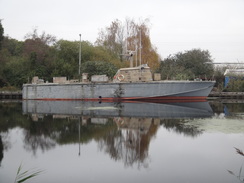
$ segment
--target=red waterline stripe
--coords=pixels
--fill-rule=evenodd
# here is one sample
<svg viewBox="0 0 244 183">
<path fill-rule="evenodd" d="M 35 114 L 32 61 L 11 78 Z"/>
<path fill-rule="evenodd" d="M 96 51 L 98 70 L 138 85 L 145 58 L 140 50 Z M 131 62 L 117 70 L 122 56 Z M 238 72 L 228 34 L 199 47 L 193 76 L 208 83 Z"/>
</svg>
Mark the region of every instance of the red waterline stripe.
<svg viewBox="0 0 244 183">
<path fill-rule="evenodd" d="M 161 96 L 157 97 L 152 97 L 140 98 L 136 98 L 140 100 L 140 99 L 144 100 L 142 99 L 158 100 L 206 100 L 207 97 L 201 96 Z"/>
</svg>

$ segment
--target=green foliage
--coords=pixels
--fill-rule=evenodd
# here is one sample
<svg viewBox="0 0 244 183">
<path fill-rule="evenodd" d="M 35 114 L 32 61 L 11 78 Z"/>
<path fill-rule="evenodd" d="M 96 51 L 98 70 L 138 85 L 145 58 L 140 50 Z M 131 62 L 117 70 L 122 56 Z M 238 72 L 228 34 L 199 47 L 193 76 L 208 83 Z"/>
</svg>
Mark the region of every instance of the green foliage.
<svg viewBox="0 0 244 183">
<path fill-rule="evenodd" d="M 109 52 L 102 47 L 100 46 L 94 46 L 90 43 L 86 41 L 82 41 L 84 42 L 81 42 L 81 64 L 83 64 L 81 73 L 84 72 L 90 73 L 88 74 L 91 75 L 99 73 L 110 73 L 111 68 L 111 64 L 118 63 L 118 60 L 111 55 L 110 56 Z M 63 40 L 59 40 L 55 46 L 56 51 L 58 56 L 54 64 L 54 69 L 52 73 L 52 76 L 66 76 L 69 78 L 74 78 L 74 77 L 78 78 L 78 60 L 79 52 L 79 42 L 74 42 Z M 96 60 L 101 60 L 103 64 L 94 66 L 93 60 L 94 61 L 98 61 Z M 86 63 L 88 60 L 92 62 L 90 63 L 91 62 Z M 104 68 L 107 66 L 109 68 Z"/>
<path fill-rule="evenodd" d="M 2 48 L 2 44 L 4 37 L 3 38 L 4 30 L 4 29 L 1 22 L 1 18 L 0 20 L 0 51 Z"/>
<path fill-rule="evenodd" d="M 195 76 L 200 76 L 208 74 L 208 75 L 212 75 L 214 71 L 213 66 L 210 64 L 205 64 L 212 61 L 211 57 L 208 51 L 206 51 L 198 49 L 194 49 L 184 53 L 180 53 L 176 54 L 176 58 L 180 66 L 182 66 L 186 68 L 186 69 L 190 69 Z"/>
<path fill-rule="evenodd" d="M 14 86 L 20 88 L 21 88 L 22 84 L 27 81 L 27 77 L 28 77 L 26 73 L 26 64 L 27 66 L 26 60 L 21 59 L 20 61 L 17 57 L 12 57 L 9 61 L 5 66 L 3 70 L 4 79 L 7 81 L 8 81 L 9 85 Z"/>
<path fill-rule="evenodd" d="M 215 87 L 216 91 L 223 91 L 224 87 L 224 82 L 225 78 L 224 74 L 226 69 L 227 69 L 226 65 L 225 67 L 220 66 L 216 66 L 214 72 L 214 78 L 216 82 Z"/>
<path fill-rule="evenodd" d="M 235 79 L 237 80 L 232 79 L 228 84 L 227 88 L 225 90 L 228 92 L 244 92 L 244 80 L 240 79 Z"/>
<path fill-rule="evenodd" d="M 176 61 L 174 59 L 168 58 L 161 62 L 159 70 L 156 72 L 160 72 L 161 73 L 161 77 L 162 79 L 166 79 L 183 80 L 188 79 L 193 77 L 193 75 L 190 70 L 187 70 L 183 67 L 178 65 Z"/>
<path fill-rule="evenodd" d="M 162 76 L 162 79 L 192 79 L 200 77 L 201 78 L 205 78 L 205 77 L 209 78 L 213 76 L 214 70 L 212 64 L 206 64 L 212 61 L 211 57 L 208 51 L 204 51 L 199 49 L 194 49 L 183 53 L 179 52 L 173 56 L 170 56 L 162 61 L 159 68 L 158 72 L 160 72 Z"/>
<path fill-rule="evenodd" d="M 15 39 L 13 39 L 9 37 L 4 37 L 3 44 L 3 48 L 6 49 L 9 54 L 9 55 L 16 56 L 21 56 L 23 49 L 23 45 L 24 45 L 22 41 L 19 41 Z"/>
<path fill-rule="evenodd" d="M 56 42 L 51 45 L 49 40 L 52 40 L 50 34 L 48 38 L 45 37 L 46 34 L 38 35 L 35 29 L 33 34 L 28 35 L 28 39 L 23 42 L 18 41 L 5 36 L 3 44 L 3 48 L 0 52 L 0 87 L 9 86 L 13 86 L 21 88 L 22 84 L 31 81 L 32 77 L 38 76 L 46 81 L 52 81 L 52 77 L 57 76 L 67 76 L 69 79 L 78 78 L 78 70 L 79 42 L 75 41 L 75 42 L 63 40 Z M 81 63 L 84 63 L 88 60 L 93 61 L 100 60 L 103 62 L 89 64 L 85 64 L 83 70 L 91 75 L 101 73 L 112 77 L 115 71 L 115 64 L 118 68 L 120 62 L 107 51 L 107 50 L 100 46 L 94 46 L 90 43 L 84 40 L 81 44 Z"/>
<path fill-rule="evenodd" d="M 107 62 L 99 61 L 87 61 L 89 62 L 85 62 L 81 67 L 82 73 L 89 73 L 89 77 L 91 77 L 93 75 L 98 75 L 105 74 L 109 77 L 112 78 L 115 74 L 117 72 L 118 68 L 117 68 L 112 64 Z"/>
<path fill-rule="evenodd" d="M 8 91 L 15 92 L 13 91 L 18 91 L 20 90 L 16 87 L 12 86 L 5 86 L 1 88 L 0 87 L 0 91 Z"/>
<path fill-rule="evenodd" d="M 59 40 L 55 46 L 55 47 L 57 50 L 58 57 L 61 58 L 67 62 L 71 63 L 76 65 L 76 67 L 78 66 L 78 62 L 79 48 L 79 44 L 78 42 L 74 42 L 63 40 Z"/>
<path fill-rule="evenodd" d="M 31 81 L 32 77 L 38 76 L 46 81 L 51 81 L 53 76 L 65 76 L 70 79 L 75 78 L 79 78 L 78 74 L 79 46 L 80 42 L 63 40 L 56 41 L 55 37 L 44 32 L 40 35 L 36 29 L 26 35 L 24 42 L 3 36 L 3 28 L 0 21 L 0 45 L 2 48 L 0 51 L 0 87 L 12 86 L 21 88 L 22 84 Z M 82 72 L 88 72 L 90 76 L 94 74 L 107 74 L 110 78 L 116 73 L 117 68 L 126 66 L 126 63 L 120 62 L 122 49 L 125 39 L 123 29 L 125 29 L 125 25 L 123 25 L 117 20 L 112 23 L 111 27 L 107 28 L 104 35 L 100 35 L 100 44 L 94 45 L 87 41 L 81 41 L 81 54 Z M 147 55 L 146 62 L 150 63 L 158 60 L 157 54 L 150 44 L 149 33 L 149 29 L 145 21 L 140 24 L 136 24 L 133 20 L 126 20 L 131 29 L 128 40 L 131 47 L 127 49 L 133 49 L 134 43 L 138 42 L 138 30 L 141 30 L 142 34 L 142 42 L 146 41 L 143 48 L 145 48 L 143 56 Z M 150 49 L 153 53 L 146 52 L 146 49 Z M 106 33 L 108 36 L 106 39 Z"/>
<path fill-rule="evenodd" d="M 20 165 L 17 171 L 17 174 L 15 179 L 15 183 L 21 183 L 26 181 L 32 178 L 37 176 L 38 175 L 44 171 L 40 170 L 28 170 L 21 172 L 22 170 L 22 165 Z"/>
</svg>

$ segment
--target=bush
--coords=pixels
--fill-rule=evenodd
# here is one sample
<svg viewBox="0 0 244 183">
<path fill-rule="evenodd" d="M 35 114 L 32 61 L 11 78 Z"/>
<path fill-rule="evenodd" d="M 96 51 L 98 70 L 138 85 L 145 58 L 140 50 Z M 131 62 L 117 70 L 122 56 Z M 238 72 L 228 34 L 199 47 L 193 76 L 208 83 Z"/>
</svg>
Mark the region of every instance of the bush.
<svg viewBox="0 0 244 183">
<path fill-rule="evenodd" d="M 228 84 L 227 88 L 226 89 L 227 92 L 244 92 L 244 80 L 239 79 L 237 80 L 231 80 Z"/>
</svg>

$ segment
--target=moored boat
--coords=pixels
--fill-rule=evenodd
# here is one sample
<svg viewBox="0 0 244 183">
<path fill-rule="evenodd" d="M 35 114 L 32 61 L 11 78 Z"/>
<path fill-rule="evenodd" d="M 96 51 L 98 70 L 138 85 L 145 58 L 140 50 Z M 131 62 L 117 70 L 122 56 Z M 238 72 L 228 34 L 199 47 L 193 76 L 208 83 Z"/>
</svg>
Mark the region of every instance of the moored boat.
<svg viewBox="0 0 244 183">
<path fill-rule="evenodd" d="M 67 81 L 65 77 L 59 78 L 54 78 L 53 83 L 46 83 L 42 80 L 36 79 L 30 84 L 23 84 L 23 100 L 67 100 L 110 101 L 150 101 L 157 102 L 169 100 L 198 101 L 204 101 L 211 91 L 215 83 L 214 81 L 187 81 L 165 80 L 163 82 L 157 74 L 153 78 L 149 67 L 145 64 L 138 67 L 126 68 L 119 69 L 112 81 L 108 81 L 108 78 L 104 75 L 91 77 L 91 81 L 89 81 L 86 75 L 83 75 L 82 82 Z"/>
</svg>

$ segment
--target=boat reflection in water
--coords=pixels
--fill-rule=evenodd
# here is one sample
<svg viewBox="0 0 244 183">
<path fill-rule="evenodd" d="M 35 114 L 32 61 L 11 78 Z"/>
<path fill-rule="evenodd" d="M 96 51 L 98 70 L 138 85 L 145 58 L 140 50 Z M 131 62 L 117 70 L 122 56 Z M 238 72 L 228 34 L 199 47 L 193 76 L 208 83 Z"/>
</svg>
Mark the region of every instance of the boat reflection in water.
<svg viewBox="0 0 244 183">
<path fill-rule="evenodd" d="M 125 166 L 131 166 L 135 164 L 145 167 L 148 167 L 148 156 L 150 140 L 155 136 L 160 125 L 162 125 L 166 128 L 175 128 L 179 131 L 191 136 L 199 135 L 202 132 L 189 126 L 188 129 L 179 124 L 182 119 L 197 118 L 207 118 L 213 116 L 213 112 L 208 102 L 180 103 L 103 103 L 95 102 L 73 101 L 51 101 L 25 100 L 22 104 L 23 113 L 31 116 L 33 121 L 43 121 L 51 115 L 54 120 L 66 119 L 71 122 L 57 131 L 57 127 L 55 127 L 50 135 L 50 138 L 60 144 L 69 143 L 79 143 L 79 155 L 80 153 L 80 144 L 86 143 L 90 140 L 95 140 L 98 144 L 99 150 L 108 153 L 112 159 L 123 161 Z M 75 123 L 71 120 L 75 120 L 79 123 Z M 51 131 L 50 125 L 48 131 Z"/>
<path fill-rule="evenodd" d="M 103 103 L 95 102 L 73 101 L 52 101 L 30 100 L 24 100 L 22 105 L 23 113 L 50 115 L 76 115 L 80 116 L 103 117 L 123 117 L 160 118 L 194 118 L 209 117 L 213 115 L 212 110 L 208 102 L 203 102 L 183 103 L 185 102 L 177 103 L 129 103 Z"/>
</svg>

